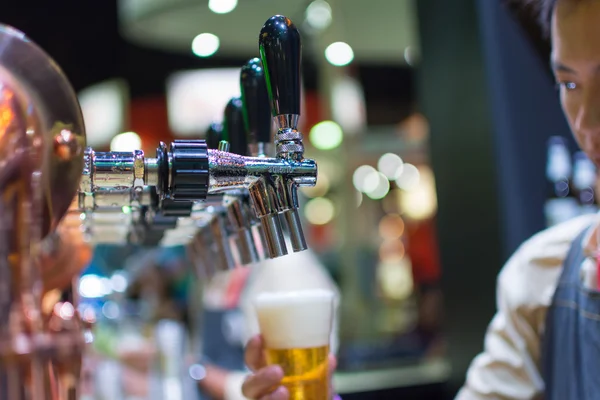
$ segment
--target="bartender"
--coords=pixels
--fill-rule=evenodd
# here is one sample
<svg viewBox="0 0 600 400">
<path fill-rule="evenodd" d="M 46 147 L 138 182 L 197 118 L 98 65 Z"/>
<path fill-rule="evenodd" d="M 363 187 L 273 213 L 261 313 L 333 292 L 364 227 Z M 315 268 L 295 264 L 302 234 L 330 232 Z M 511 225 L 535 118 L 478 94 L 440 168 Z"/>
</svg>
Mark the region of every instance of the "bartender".
<svg viewBox="0 0 600 400">
<path fill-rule="evenodd" d="M 598 284 L 600 220 L 594 215 L 585 215 L 566 222 L 537 234 L 522 245 L 502 269 L 498 278 L 498 310 L 488 329 L 484 350 L 471 364 L 464 387 L 457 396 L 457 400 L 511 399 L 585 400 L 598 398 L 600 391 L 598 372 L 600 368 L 600 289 Z M 600 0 L 540 0 L 534 2 L 539 8 L 543 27 L 550 33 L 552 49 L 551 62 L 563 110 L 576 140 L 581 148 L 596 165 L 600 167 Z"/>
</svg>

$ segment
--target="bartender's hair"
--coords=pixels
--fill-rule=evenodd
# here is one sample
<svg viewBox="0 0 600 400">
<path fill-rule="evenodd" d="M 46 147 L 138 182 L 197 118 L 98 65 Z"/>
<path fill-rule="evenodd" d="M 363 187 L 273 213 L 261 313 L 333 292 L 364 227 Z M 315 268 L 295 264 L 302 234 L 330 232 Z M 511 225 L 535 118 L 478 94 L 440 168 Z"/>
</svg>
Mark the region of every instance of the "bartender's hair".
<svg viewBox="0 0 600 400">
<path fill-rule="evenodd" d="M 549 36 L 551 27 L 551 23 L 552 17 L 556 4 L 558 0 L 524 0 L 525 4 L 533 7 L 537 13 L 539 22 L 542 28 L 545 35 Z M 575 1 L 577 0 L 570 0 Z"/>
<path fill-rule="evenodd" d="M 525 5 L 530 6 L 534 9 L 537 14 L 539 24 L 540 24 L 543 31 L 544 35 L 548 36 L 550 34 L 550 30 L 552 17 L 553 12 L 557 2 L 557 0 L 524 0 Z"/>
</svg>

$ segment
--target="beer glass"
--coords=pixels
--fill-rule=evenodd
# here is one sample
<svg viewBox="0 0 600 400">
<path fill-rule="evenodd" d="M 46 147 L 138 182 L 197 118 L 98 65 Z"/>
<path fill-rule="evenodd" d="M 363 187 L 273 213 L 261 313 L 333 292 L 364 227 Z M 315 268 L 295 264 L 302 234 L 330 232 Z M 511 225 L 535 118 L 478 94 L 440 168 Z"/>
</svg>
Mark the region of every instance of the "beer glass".
<svg viewBox="0 0 600 400">
<path fill-rule="evenodd" d="M 334 293 L 326 290 L 305 290 L 300 291 L 261 293 L 254 301 L 260 330 L 264 340 L 266 351 L 266 360 L 269 365 L 279 364 L 284 372 L 283 385 L 289 390 L 290 400 L 326 400 L 330 399 L 328 375 L 328 357 L 334 310 Z"/>
</svg>

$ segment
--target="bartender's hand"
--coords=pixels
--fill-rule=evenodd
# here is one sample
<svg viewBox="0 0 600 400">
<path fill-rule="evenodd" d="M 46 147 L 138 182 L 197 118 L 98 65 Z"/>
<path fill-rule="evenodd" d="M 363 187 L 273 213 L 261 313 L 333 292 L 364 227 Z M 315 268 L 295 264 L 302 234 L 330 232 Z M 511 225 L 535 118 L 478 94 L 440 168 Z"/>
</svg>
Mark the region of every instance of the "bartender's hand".
<svg viewBox="0 0 600 400">
<path fill-rule="evenodd" d="M 261 336 L 257 335 L 248 342 L 245 353 L 245 361 L 247 365 L 253 372 L 246 380 L 241 388 L 244 396 L 250 399 L 263 400 L 285 400 L 289 399 L 289 394 L 286 388 L 280 384 L 284 374 L 280 366 L 275 365 L 267 366 L 264 353 L 264 344 Z M 331 388 L 331 378 L 336 367 L 336 360 L 334 356 L 330 354 L 329 359 L 329 366 L 330 386 Z M 333 393 L 332 389 L 329 393 Z"/>
</svg>

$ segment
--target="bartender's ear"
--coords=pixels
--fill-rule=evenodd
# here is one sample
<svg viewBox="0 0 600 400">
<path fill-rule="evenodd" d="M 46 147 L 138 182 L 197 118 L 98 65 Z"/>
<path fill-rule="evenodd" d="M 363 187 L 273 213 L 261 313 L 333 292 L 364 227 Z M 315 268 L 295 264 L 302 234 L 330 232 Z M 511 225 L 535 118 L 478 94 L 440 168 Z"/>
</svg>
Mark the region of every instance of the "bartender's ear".
<svg viewBox="0 0 600 400">
<path fill-rule="evenodd" d="M 256 371 L 266 366 L 266 361 L 264 353 L 264 343 L 261 335 L 256 335 L 249 340 L 246 346 L 245 355 L 245 363 L 252 371 Z"/>
</svg>

